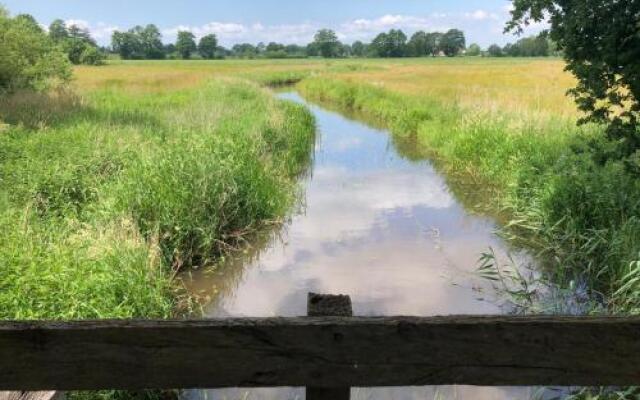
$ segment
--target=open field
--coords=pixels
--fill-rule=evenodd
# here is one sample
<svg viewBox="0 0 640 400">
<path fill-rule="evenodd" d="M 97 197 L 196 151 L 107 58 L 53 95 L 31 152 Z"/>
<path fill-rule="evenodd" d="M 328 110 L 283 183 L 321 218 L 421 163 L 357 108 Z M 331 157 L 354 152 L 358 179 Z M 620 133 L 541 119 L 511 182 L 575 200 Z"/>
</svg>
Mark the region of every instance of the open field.
<svg viewBox="0 0 640 400">
<path fill-rule="evenodd" d="M 575 128 L 575 107 L 564 93 L 574 82 L 557 59 L 455 59 L 247 61 L 119 62 L 102 67 L 77 67 L 71 91 L 48 96 L 18 95 L 0 101 L 0 119 L 9 124 L 0 135 L 0 220 L 1 318 L 59 318 L 164 317 L 174 312 L 177 301 L 171 279 L 174 270 L 212 261 L 245 232 L 286 215 L 296 195 L 296 177 L 307 165 L 313 138 L 313 121 L 303 108 L 274 100 L 260 85 L 301 81 L 299 87 L 304 96 L 371 115 L 401 137 L 413 137 L 422 157 L 434 157 L 445 172 L 492 188 L 491 207 L 504 209 L 511 219 L 509 235 L 539 251 L 559 285 L 577 281 L 609 296 L 618 310 L 631 311 L 637 309 L 636 264 L 632 264 L 640 247 L 638 235 L 640 187 L 620 163 L 594 164 L 588 144 L 598 127 Z"/>
</svg>

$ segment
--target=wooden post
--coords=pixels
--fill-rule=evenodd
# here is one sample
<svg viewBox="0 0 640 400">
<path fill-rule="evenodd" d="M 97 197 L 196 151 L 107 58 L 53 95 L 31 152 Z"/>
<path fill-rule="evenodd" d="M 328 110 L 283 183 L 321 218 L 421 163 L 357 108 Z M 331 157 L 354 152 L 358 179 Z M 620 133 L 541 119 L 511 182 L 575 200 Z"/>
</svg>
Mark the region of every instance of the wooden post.
<svg viewBox="0 0 640 400">
<path fill-rule="evenodd" d="M 307 305 L 307 316 L 312 317 L 349 317 L 353 316 L 352 304 L 349 296 L 345 295 L 325 295 L 309 293 Z M 306 400 L 350 400 L 350 387 L 324 388 L 316 387 L 306 387 Z"/>
</svg>

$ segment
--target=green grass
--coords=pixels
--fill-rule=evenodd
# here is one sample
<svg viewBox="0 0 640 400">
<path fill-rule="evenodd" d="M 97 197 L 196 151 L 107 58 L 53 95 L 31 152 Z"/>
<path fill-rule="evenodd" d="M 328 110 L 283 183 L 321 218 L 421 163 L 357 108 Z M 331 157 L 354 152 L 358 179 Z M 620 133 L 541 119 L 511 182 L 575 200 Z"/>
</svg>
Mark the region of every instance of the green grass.
<svg viewBox="0 0 640 400">
<path fill-rule="evenodd" d="M 0 319 L 55 319 L 167 317 L 174 313 L 177 300 L 170 278 L 179 269 L 209 262 L 245 233 L 286 215 L 297 194 L 296 177 L 308 164 L 314 139 L 314 120 L 302 107 L 276 100 L 257 85 L 235 80 L 212 80 L 195 89 L 174 90 L 163 93 L 133 93 L 112 88 L 93 91 L 81 100 L 69 93 L 46 95 L 22 95 L 0 101 L 0 118 L 10 124 L 0 135 Z M 64 100 L 65 107 L 54 106 Z"/>
<path fill-rule="evenodd" d="M 493 197 L 485 199 L 509 217 L 504 234 L 514 241 L 534 250 L 554 283 L 564 287 L 580 282 L 586 284 L 594 294 L 603 294 L 613 312 L 640 312 L 640 263 L 635 262 L 640 251 L 640 182 L 618 162 L 599 164 L 594 161 L 600 129 L 594 126 L 577 129 L 572 119 L 555 118 L 531 119 L 508 113 L 465 108 L 433 98 L 417 95 L 402 94 L 380 87 L 347 79 L 323 77 L 305 80 L 298 85 L 306 97 L 366 114 L 387 125 L 395 136 L 410 140 L 424 156 L 436 159 L 436 163 L 449 175 L 489 187 Z"/>
</svg>

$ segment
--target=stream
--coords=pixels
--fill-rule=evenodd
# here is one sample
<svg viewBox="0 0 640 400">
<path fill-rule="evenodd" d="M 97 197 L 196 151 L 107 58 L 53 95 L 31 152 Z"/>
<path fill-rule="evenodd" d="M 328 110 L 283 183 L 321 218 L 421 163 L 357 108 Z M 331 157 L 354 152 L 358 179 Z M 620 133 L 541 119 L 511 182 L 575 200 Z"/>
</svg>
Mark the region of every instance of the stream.
<svg viewBox="0 0 640 400">
<path fill-rule="evenodd" d="M 189 292 L 203 300 L 206 317 L 261 317 L 306 315 L 307 292 L 351 295 L 355 315 L 368 316 L 395 315 L 426 316 L 458 314 L 502 314 L 506 312 L 492 286 L 475 273 L 480 255 L 491 247 L 499 254 L 505 255 L 510 248 L 493 233 L 497 227 L 495 220 L 468 211 L 452 193 L 445 180 L 427 160 L 416 160 L 395 144 L 390 134 L 365 123 L 307 102 L 294 92 L 278 93 L 280 98 L 306 105 L 316 117 L 318 134 L 312 168 L 302 179 L 303 194 L 300 208 L 283 227 L 258 234 L 247 250 L 229 257 L 215 268 L 192 271 L 182 278 Z M 440 387 L 369 388 L 353 388 L 351 399 L 529 399 L 535 397 L 536 388 L 492 388 L 457 386 Z M 274 389 L 233 389 L 186 392 L 185 397 L 190 400 L 263 400 L 304 399 L 304 388 L 278 388 Z"/>
</svg>

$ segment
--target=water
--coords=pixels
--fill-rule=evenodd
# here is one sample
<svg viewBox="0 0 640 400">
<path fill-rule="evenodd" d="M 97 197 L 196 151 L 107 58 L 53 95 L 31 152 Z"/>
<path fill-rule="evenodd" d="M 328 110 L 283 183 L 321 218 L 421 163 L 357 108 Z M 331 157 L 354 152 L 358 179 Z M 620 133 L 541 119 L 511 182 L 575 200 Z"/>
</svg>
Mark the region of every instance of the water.
<svg viewBox="0 0 640 400">
<path fill-rule="evenodd" d="M 445 181 L 428 161 L 413 161 L 407 151 L 400 152 L 387 132 L 308 103 L 295 93 L 284 93 L 280 97 L 307 105 L 316 117 L 319 136 L 311 172 L 304 180 L 304 205 L 283 228 L 258 235 L 249 250 L 231 257 L 218 268 L 193 272 L 184 278 L 188 290 L 204 299 L 206 315 L 213 317 L 246 317 L 297 316 L 306 314 L 306 293 L 350 294 L 355 315 L 401 315 L 424 316 L 459 314 L 503 314 L 490 285 L 474 274 L 480 254 L 491 247 L 504 255 L 507 246 L 493 233 L 496 227 L 492 219 L 469 213 L 454 196 Z M 352 389 L 352 399 L 530 399 L 534 389 L 458 387 Z M 278 389 L 236 389 L 188 392 L 187 397 L 195 399 L 304 399 L 304 389 L 282 388 Z"/>
</svg>

